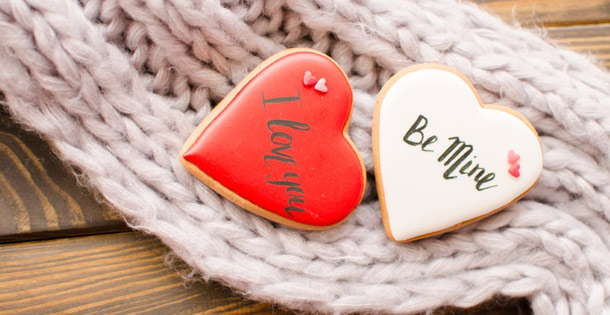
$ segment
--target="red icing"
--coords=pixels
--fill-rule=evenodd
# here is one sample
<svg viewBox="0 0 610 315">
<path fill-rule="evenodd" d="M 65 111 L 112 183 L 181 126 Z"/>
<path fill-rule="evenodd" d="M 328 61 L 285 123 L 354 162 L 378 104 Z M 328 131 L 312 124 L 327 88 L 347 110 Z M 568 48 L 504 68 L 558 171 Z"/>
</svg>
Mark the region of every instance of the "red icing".
<svg viewBox="0 0 610 315">
<path fill-rule="evenodd" d="M 508 173 L 514 177 L 518 178 L 520 175 L 519 168 L 520 170 L 520 165 L 518 164 L 514 164 L 512 165 L 511 165 L 508 171 Z"/>
<path fill-rule="evenodd" d="M 185 153 L 183 157 L 222 185 L 258 206 L 293 221 L 309 225 L 324 226 L 338 223 L 348 216 L 359 204 L 364 188 L 363 166 L 359 157 L 343 135 L 343 130 L 350 116 L 352 105 L 352 92 L 348 81 L 340 68 L 327 57 L 310 52 L 299 51 L 284 56 L 269 65 L 248 82 L 224 110 L 207 126 L 194 144 Z M 316 92 L 313 87 L 304 86 L 303 74 L 308 70 L 327 79 L 328 93 Z M 283 97 L 298 97 L 300 94 L 300 100 L 263 104 L 263 95 L 266 100 Z M 274 133 L 267 127 L 272 120 L 283 120 L 291 122 L 287 126 L 271 123 Z M 271 142 L 273 134 L 277 143 L 291 143 L 289 148 L 277 150 L 280 146 Z M 266 178 L 270 181 L 289 181 L 296 184 L 284 185 L 275 185 L 267 183 Z M 293 197 L 293 206 L 304 211 L 285 210 Z M 267 159 L 265 164 L 265 154 L 277 157 Z M 305 201 L 299 203 L 298 197 Z M 278 157 L 285 158 L 281 162 Z"/>
</svg>

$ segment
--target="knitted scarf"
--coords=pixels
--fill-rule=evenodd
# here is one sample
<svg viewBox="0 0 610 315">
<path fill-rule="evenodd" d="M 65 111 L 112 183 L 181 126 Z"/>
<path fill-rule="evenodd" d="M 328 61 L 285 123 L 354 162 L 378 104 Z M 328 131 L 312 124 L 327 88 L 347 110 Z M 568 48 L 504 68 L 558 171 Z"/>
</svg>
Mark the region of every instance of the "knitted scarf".
<svg viewBox="0 0 610 315">
<path fill-rule="evenodd" d="M 157 236 L 204 279 L 216 279 L 255 298 L 294 308 L 327 312 L 378 311 L 400 313 L 425 311 L 442 305 L 471 306 L 495 296 L 528 297 L 535 314 L 610 312 L 610 76 L 587 58 L 544 42 L 539 35 L 511 27 L 473 5 L 448 0 L 358 1 L 336 0 L 107 0 L 1 0 L 0 5 L 0 90 L 13 117 L 50 140 L 60 158 L 79 169 L 87 180 L 137 229 Z M 288 47 L 311 47 L 332 56 L 348 75 L 354 90 L 354 108 L 349 133 L 363 156 L 369 179 L 362 204 L 346 222 L 328 231 L 301 231 L 274 224 L 235 206 L 196 180 L 180 165 L 177 154 L 183 142 L 199 122 L 251 69 L 273 54 Z M 405 244 L 392 243 L 385 235 L 375 191 L 371 137 L 372 113 L 378 89 L 397 71 L 416 62 L 438 62 L 455 68 L 473 82 L 483 101 L 512 107 L 527 117 L 539 131 L 544 154 L 544 169 L 538 185 L 519 202 L 501 212 L 473 225 L 441 236 Z"/>
</svg>

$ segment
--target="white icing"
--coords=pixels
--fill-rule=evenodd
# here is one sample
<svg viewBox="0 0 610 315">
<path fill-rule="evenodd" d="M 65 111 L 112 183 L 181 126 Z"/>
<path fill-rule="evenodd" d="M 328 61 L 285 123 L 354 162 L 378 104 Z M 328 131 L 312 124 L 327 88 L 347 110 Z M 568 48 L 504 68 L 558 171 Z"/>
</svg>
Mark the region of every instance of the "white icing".
<svg viewBox="0 0 610 315">
<path fill-rule="evenodd" d="M 395 239 L 399 241 L 442 230 L 502 207 L 514 200 L 529 189 L 536 181 L 542 171 L 542 152 L 537 136 L 521 119 L 502 111 L 481 108 L 477 99 L 467 83 L 454 73 L 438 69 L 425 69 L 405 74 L 390 87 L 382 101 L 379 116 L 379 161 L 390 231 Z M 482 188 L 493 185 L 498 185 L 478 192 L 474 178 L 459 174 L 460 166 L 453 174 L 458 178 L 446 179 L 442 176 L 448 167 L 441 163 L 436 160 L 454 141 L 447 139 L 455 135 L 475 149 L 464 162 L 472 159 L 489 173 L 495 173 L 494 179 L 480 186 Z M 425 148 L 435 152 L 423 152 L 420 146 L 411 146 L 402 139 L 420 114 L 428 119 L 427 125 L 422 131 L 426 139 L 435 134 L 439 139 Z M 506 159 L 510 148 L 520 155 L 520 175 L 517 179 L 508 173 L 510 165 Z M 412 135 L 412 141 L 417 141 L 418 136 Z"/>
</svg>

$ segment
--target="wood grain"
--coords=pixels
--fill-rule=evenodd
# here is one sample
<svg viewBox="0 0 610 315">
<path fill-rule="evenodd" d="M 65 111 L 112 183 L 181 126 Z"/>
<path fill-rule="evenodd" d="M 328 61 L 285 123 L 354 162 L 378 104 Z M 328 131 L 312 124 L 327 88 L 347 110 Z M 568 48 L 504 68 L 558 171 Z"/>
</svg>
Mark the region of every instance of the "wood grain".
<svg viewBox="0 0 610 315">
<path fill-rule="evenodd" d="M 9 314 L 75 313 L 82 314 L 92 313 L 101 314 L 147 313 L 166 314 L 266 314 L 273 311 L 277 314 L 286 314 L 268 304 L 248 300 L 217 283 L 192 283 L 186 288 L 177 272 L 167 267 L 161 259 L 168 250 L 158 240 L 133 233 L 119 233 L 106 235 L 79 237 L 4 245 L 0 247 L 0 315 Z"/>
<path fill-rule="evenodd" d="M 577 52 L 589 55 L 597 59 L 599 66 L 608 68 L 610 65 L 610 24 L 599 24 L 597 25 L 587 25 L 563 27 L 550 27 L 545 29 L 550 40 L 557 44 L 571 49 Z"/>
<path fill-rule="evenodd" d="M 169 269 L 162 260 L 163 254 L 169 252 L 167 248 L 154 238 L 130 232 L 123 233 L 1 245 L 0 250 L 0 315 L 53 313 L 72 314 L 117 314 L 134 313 L 179 314 L 293 314 L 268 304 L 249 300 L 214 282 L 204 283 L 200 282 L 192 283 L 185 287 L 177 271 Z M 498 298 L 470 309 L 462 309 L 446 307 L 437 310 L 432 314 L 479 314 L 483 313 L 501 315 L 531 313 L 526 300 Z"/>
<path fill-rule="evenodd" d="M 610 22 L 610 0 L 564 0 L 560 1 L 554 0 L 470 0 L 479 4 L 484 8 L 498 15 L 504 20 L 510 23 L 515 21 L 524 26 L 540 25 L 551 26 L 559 26 L 583 24 L 589 24 L 606 23 Z"/>
<path fill-rule="evenodd" d="M 600 67 L 610 67 L 610 0 L 594 0 L 590 1 L 572 0 L 559 1 L 555 0 L 470 0 L 479 4 L 482 8 L 490 11 L 508 22 L 516 21 L 525 27 L 534 28 L 540 32 L 546 33 L 549 41 L 583 54 L 590 55 L 596 58 Z M 540 29 L 541 24 L 546 27 Z"/>
<path fill-rule="evenodd" d="M 25 131 L 10 119 L 6 112 L 0 112 L 0 218 L 0 242 L 5 242 L 68 235 L 87 234 L 114 231 L 126 231 L 127 227 L 109 206 L 97 201 L 93 193 L 79 186 L 75 177 L 71 172 L 52 152 L 49 146 L 36 135 Z"/>
</svg>

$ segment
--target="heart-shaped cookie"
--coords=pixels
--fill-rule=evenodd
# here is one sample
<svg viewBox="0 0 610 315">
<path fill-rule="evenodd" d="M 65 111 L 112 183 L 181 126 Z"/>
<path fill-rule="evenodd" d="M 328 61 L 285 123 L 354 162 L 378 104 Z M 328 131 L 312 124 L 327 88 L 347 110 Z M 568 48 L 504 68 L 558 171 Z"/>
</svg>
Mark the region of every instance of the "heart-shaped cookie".
<svg viewBox="0 0 610 315">
<path fill-rule="evenodd" d="M 365 184 L 365 172 L 364 165 L 355 146 L 349 138 L 347 133 L 352 107 L 352 90 L 346 75 L 332 59 L 325 55 L 310 49 L 291 49 L 279 53 L 269 58 L 248 75 L 201 123 L 185 143 L 180 154 L 182 164 L 201 181 L 228 199 L 248 210 L 276 222 L 303 229 L 325 229 L 337 225 L 347 218 L 358 205 L 363 195 Z M 312 81 L 316 76 L 325 78 L 325 91 L 317 91 Z"/>
<path fill-rule="evenodd" d="M 522 197 L 535 185 L 542 171 L 542 151 L 538 136 L 532 125 L 519 113 L 506 107 L 484 104 L 480 100 L 473 86 L 458 72 L 445 66 L 425 64 L 407 68 L 392 77 L 385 85 L 378 96 L 374 114 L 373 141 L 376 180 L 384 224 L 388 237 L 399 242 L 410 241 L 438 234 L 455 229 L 490 215 L 508 206 Z M 519 153 L 518 169 L 507 161 L 507 152 L 513 152 L 509 159 L 515 163 L 514 151 Z"/>
</svg>

